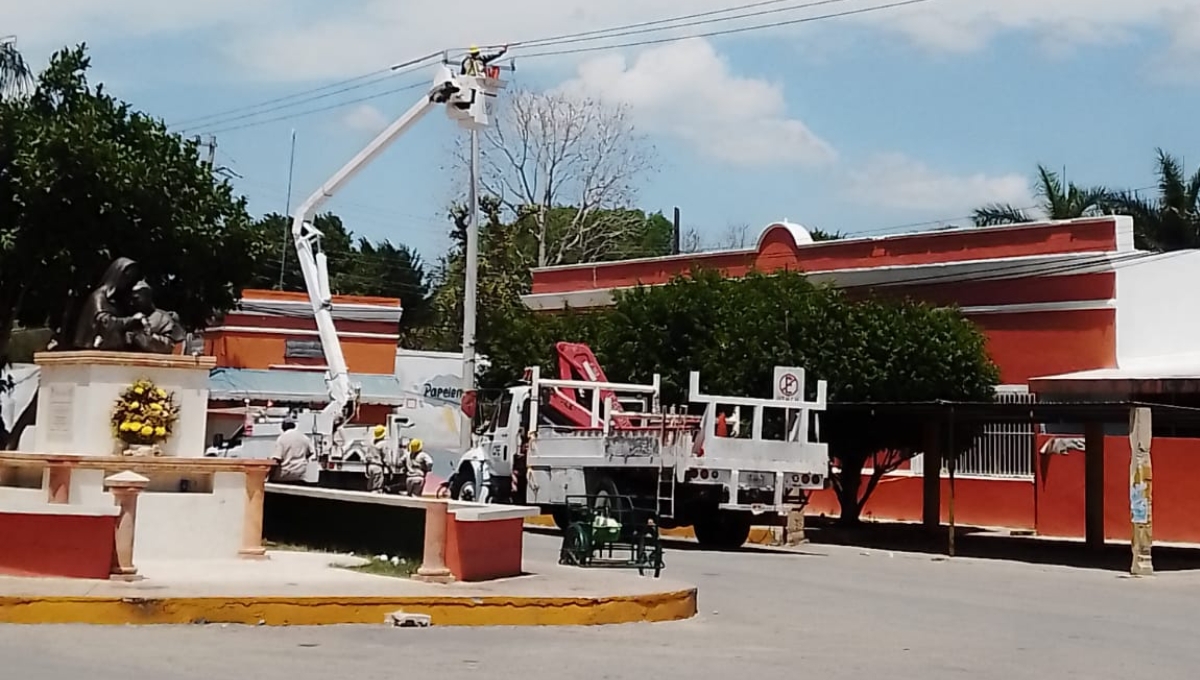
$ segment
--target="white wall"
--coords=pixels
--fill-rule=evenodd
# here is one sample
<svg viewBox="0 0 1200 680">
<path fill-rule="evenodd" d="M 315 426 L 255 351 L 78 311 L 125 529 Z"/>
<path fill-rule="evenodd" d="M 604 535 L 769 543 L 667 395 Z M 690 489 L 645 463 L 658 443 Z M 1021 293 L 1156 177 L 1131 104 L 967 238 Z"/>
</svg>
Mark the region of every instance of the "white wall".
<svg viewBox="0 0 1200 680">
<path fill-rule="evenodd" d="M 1116 343 L 1118 367 L 1127 368 L 1130 362 L 1167 355 L 1200 353 L 1200 299 L 1194 293 L 1200 289 L 1200 251 L 1176 251 L 1116 265 Z"/>
</svg>

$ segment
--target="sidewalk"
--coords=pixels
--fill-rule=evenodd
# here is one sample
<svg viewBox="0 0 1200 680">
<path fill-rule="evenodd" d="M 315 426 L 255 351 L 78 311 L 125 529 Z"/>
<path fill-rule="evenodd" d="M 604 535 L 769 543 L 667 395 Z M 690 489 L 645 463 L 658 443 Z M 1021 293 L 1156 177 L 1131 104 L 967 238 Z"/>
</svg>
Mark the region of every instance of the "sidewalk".
<svg viewBox="0 0 1200 680">
<path fill-rule="evenodd" d="M 525 562 L 530 575 L 481 583 L 430 584 L 408 579 L 366 574 L 344 568 L 363 564 L 359 558 L 318 553 L 272 552 L 268 561 L 226 561 L 148 562 L 138 567 L 145 580 L 132 583 L 51 578 L 0 577 L 0 623 L 174 624 L 185 623 L 227 623 L 257 625 L 383 624 L 387 614 L 398 611 L 431 616 L 432 625 L 469 626 L 498 625 L 589 625 L 686 619 L 696 614 L 696 590 L 693 586 L 664 579 L 642 578 L 635 573 L 591 570 Z"/>
</svg>

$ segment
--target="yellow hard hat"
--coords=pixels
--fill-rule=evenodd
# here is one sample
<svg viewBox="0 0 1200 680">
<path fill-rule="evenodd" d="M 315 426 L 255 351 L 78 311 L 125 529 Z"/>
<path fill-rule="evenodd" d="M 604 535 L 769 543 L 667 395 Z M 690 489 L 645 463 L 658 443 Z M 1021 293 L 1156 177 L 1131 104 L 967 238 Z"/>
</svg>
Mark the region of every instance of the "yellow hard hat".
<svg viewBox="0 0 1200 680">
<path fill-rule="evenodd" d="M 480 52 L 480 48 L 476 45 L 472 45 L 471 47 L 470 45 L 469 52 L 472 54 L 477 54 Z"/>
<path fill-rule="evenodd" d="M 409 441 L 408 448 L 411 453 L 417 453 L 421 452 L 423 448 L 423 444 L 422 440 L 414 438 Z"/>
<path fill-rule="evenodd" d="M 386 438 L 387 432 L 387 428 L 383 425 L 376 425 L 373 429 L 373 435 L 375 440 L 378 440 Z"/>
</svg>

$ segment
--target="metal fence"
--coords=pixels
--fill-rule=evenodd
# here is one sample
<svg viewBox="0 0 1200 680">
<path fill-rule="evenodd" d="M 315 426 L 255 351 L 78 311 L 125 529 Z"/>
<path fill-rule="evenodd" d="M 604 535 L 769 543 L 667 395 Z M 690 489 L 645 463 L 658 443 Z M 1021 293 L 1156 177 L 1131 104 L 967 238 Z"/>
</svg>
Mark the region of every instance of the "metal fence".
<svg viewBox="0 0 1200 680">
<path fill-rule="evenodd" d="M 959 459 L 956 474 L 987 477 L 1033 478 L 1034 470 L 1036 425 L 1031 424 L 990 424 L 985 426 L 982 433 L 972 448 L 965 452 Z M 1030 393 L 1004 390 L 997 393 L 996 401 L 1003 403 L 1036 403 L 1036 395 Z"/>
</svg>

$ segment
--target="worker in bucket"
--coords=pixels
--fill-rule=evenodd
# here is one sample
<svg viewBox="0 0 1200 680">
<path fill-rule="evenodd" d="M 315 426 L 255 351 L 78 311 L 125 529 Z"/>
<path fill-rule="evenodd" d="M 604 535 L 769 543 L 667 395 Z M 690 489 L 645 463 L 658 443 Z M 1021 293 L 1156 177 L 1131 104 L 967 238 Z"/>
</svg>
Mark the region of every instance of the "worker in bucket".
<svg viewBox="0 0 1200 680">
<path fill-rule="evenodd" d="M 484 75 L 486 72 L 486 67 L 492 62 L 506 54 L 508 50 L 508 45 L 503 46 L 500 50 L 487 54 L 483 54 L 478 46 L 473 45 L 469 48 L 467 56 L 463 60 L 461 66 L 461 72 L 463 75 L 474 76 Z"/>
<path fill-rule="evenodd" d="M 402 459 L 407 495 L 414 497 L 419 497 L 423 495 L 426 479 L 433 466 L 433 460 L 423 449 L 423 443 L 420 439 L 414 438 L 409 443 L 405 454 Z"/>
<path fill-rule="evenodd" d="M 365 474 L 367 479 L 367 491 L 375 493 L 382 493 L 385 487 L 386 475 L 385 465 L 386 453 L 384 449 L 386 445 L 387 429 L 385 425 L 376 425 L 372 431 L 372 443 L 365 448 L 364 457 Z"/>
</svg>

